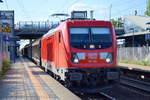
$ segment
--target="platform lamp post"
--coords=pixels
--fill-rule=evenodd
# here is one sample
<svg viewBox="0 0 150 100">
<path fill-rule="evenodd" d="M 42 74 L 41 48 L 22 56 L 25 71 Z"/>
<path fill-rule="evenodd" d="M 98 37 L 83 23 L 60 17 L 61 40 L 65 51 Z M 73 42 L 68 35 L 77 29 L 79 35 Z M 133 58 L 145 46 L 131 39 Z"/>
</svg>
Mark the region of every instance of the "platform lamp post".
<svg viewBox="0 0 150 100">
<path fill-rule="evenodd" d="M 133 34 L 132 39 L 132 47 L 134 47 L 134 28 L 130 28 L 130 30 L 131 30 Z"/>
<path fill-rule="evenodd" d="M 3 0 L 0 0 L 0 3 L 3 3 Z"/>
<path fill-rule="evenodd" d="M 132 49 L 133 59 L 134 57 L 134 45 L 135 47 L 134 42 L 134 28 L 130 28 L 130 29 L 133 33 L 132 40 Z"/>
</svg>

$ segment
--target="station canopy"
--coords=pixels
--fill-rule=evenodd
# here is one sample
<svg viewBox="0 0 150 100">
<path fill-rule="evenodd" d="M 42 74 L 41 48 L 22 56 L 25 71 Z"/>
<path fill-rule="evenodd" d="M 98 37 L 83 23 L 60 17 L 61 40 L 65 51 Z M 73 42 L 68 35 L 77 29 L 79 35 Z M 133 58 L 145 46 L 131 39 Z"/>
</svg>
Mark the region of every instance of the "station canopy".
<svg viewBox="0 0 150 100">
<path fill-rule="evenodd" d="M 126 37 L 133 36 L 133 31 L 134 33 L 134 35 L 139 35 L 150 34 L 150 17 L 146 16 L 125 16 L 124 19 L 124 28 L 125 34 L 124 34 L 120 36 L 117 37 L 120 38 Z"/>
</svg>

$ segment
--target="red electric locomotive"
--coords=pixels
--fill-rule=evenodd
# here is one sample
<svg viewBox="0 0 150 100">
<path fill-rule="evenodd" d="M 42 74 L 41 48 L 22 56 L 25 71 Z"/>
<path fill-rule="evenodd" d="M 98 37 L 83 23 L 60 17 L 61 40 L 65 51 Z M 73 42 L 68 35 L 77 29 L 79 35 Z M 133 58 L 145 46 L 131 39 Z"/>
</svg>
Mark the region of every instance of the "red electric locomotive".
<svg viewBox="0 0 150 100">
<path fill-rule="evenodd" d="M 65 82 L 71 86 L 72 85 L 83 86 L 94 87 L 107 85 L 113 81 L 113 80 L 117 80 L 119 78 L 119 74 L 116 69 L 116 38 L 114 29 L 112 25 L 109 21 L 85 20 L 78 19 L 78 20 L 72 19 L 74 20 L 70 20 L 62 22 L 57 28 L 51 30 L 45 35 L 41 38 L 41 65 L 46 69 L 44 70 L 49 70 L 60 80 Z"/>
</svg>

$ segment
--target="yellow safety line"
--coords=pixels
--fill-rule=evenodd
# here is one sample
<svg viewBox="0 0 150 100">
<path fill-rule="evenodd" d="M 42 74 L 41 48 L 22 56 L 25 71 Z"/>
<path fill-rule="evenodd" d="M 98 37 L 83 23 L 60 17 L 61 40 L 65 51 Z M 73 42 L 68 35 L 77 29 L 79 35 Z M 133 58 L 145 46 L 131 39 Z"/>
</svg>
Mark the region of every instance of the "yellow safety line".
<svg viewBox="0 0 150 100">
<path fill-rule="evenodd" d="M 30 79 L 31 79 L 31 81 L 37 93 L 37 94 L 39 96 L 40 100 L 46 100 L 49 99 L 49 97 L 48 95 L 47 92 L 44 91 L 44 89 L 42 87 L 39 81 L 36 79 L 36 77 L 32 74 L 31 70 L 29 70 L 29 68 L 27 68 L 27 66 L 25 66 L 25 68 L 29 76 Z M 23 60 L 24 61 L 24 60 Z M 23 63 L 24 63 L 24 62 Z"/>
</svg>

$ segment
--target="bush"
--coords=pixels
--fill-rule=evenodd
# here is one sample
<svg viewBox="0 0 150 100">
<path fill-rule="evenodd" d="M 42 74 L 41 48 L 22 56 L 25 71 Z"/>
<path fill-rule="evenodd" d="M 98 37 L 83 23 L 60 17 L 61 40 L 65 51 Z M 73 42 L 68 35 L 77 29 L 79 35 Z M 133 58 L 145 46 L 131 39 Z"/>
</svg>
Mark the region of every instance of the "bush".
<svg viewBox="0 0 150 100">
<path fill-rule="evenodd" d="M 2 63 L 2 73 L 4 73 L 9 69 L 10 65 L 10 60 L 6 58 L 5 58 Z"/>
<path fill-rule="evenodd" d="M 145 61 L 141 61 L 141 65 L 148 66 L 150 65 L 149 62 L 144 60 Z"/>
<path fill-rule="evenodd" d="M 124 59 L 121 61 L 119 62 L 121 63 L 134 64 L 145 66 L 150 66 L 150 63 L 149 62 L 144 60 L 142 61 L 130 61 L 126 59 Z"/>
</svg>

